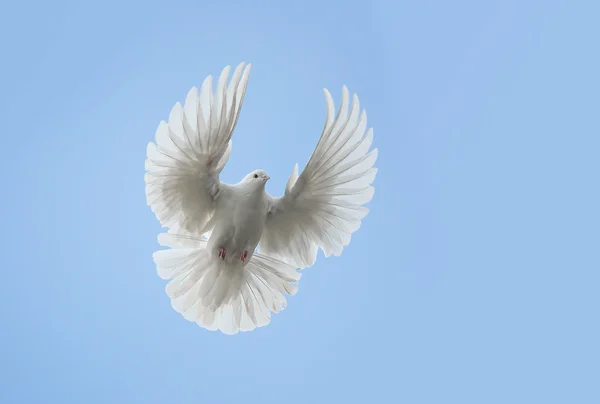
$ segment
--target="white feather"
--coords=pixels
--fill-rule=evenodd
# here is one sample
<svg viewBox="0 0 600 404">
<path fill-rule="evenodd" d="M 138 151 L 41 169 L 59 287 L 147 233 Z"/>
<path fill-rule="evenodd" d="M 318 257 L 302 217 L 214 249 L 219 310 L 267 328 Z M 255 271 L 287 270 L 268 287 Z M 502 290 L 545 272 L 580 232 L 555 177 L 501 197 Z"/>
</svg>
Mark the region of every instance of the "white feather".
<svg viewBox="0 0 600 404">
<path fill-rule="evenodd" d="M 247 331 L 266 325 L 270 322 L 271 312 L 277 313 L 287 305 L 284 295 L 294 295 L 297 290 L 296 284 L 300 278 L 300 274 L 291 266 L 278 260 L 255 253 L 246 265 L 233 265 L 211 256 L 206 240 L 187 235 L 165 233 L 160 235 L 161 244 L 170 246 L 171 249 L 157 251 L 153 256 L 159 276 L 164 279 L 171 279 L 166 288 L 166 292 L 171 300 L 172 307 L 186 319 L 210 330 L 220 330 L 227 334 L 234 334 L 240 331 Z"/>
<path fill-rule="evenodd" d="M 221 74 L 214 94 L 212 90 L 212 77 L 210 76 L 204 81 L 199 94 L 197 88 L 192 88 L 187 95 L 184 106 L 176 102 L 171 112 L 168 123 L 162 121 L 156 130 L 155 141 L 148 144 L 145 177 L 147 202 L 163 226 L 198 233 L 203 231 L 215 210 L 215 199 L 221 186 L 219 175 L 231 153 L 231 137 L 238 118 L 245 92 L 251 66 L 242 63 L 238 66 L 228 87 L 227 82 L 230 68 L 226 67 Z"/>
<path fill-rule="evenodd" d="M 326 100 L 326 121 L 321 137 L 306 167 L 298 177 L 296 166 L 288 181 L 284 197 L 271 199 L 270 210 L 259 247 L 261 252 L 278 258 L 292 265 L 302 268 L 313 265 L 319 247 L 327 257 L 331 254 L 340 255 L 343 249 L 351 241 L 351 234 L 359 228 L 362 220 L 369 211 L 362 206 L 370 201 L 373 195 L 374 189 L 371 185 L 376 177 L 377 169 L 373 167 L 377 158 L 377 149 L 368 152 L 372 141 L 372 129 L 365 134 L 367 126 L 367 116 L 364 110 L 361 114 L 358 97 L 354 94 L 350 108 L 348 89 L 344 86 L 342 90 L 342 101 L 338 113 L 334 119 L 335 108 L 330 93 L 324 89 Z"/>
</svg>

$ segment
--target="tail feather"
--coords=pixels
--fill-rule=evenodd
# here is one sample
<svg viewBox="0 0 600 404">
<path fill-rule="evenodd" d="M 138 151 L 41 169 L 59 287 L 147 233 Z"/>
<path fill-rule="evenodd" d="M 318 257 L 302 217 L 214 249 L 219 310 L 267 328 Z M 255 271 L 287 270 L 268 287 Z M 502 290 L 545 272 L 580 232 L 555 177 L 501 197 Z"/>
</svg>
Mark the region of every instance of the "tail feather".
<svg viewBox="0 0 600 404">
<path fill-rule="evenodd" d="M 266 307 L 264 301 L 260 297 L 255 288 L 252 287 L 250 282 L 246 280 L 245 284 L 242 288 L 242 292 L 244 295 L 244 300 L 246 304 L 246 309 L 250 318 L 258 328 L 259 327 L 267 325 L 270 321 L 270 312 Z"/>
<path fill-rule="evenodd" d="M 177 298 L 172 298 L 171 303 L 172 307 L 178 312 L 183 314 L 187 318 L 186 316 L 196 316 L 197 308 L 196 302 L 198 301 L 198 295 L 200 286 L 199 282 L 191 288 L 189 292 Z"/>
<path fill-rule="evenodd" d="M 246 265 L 231 265 L 218 259 L 208 252 L 206 239 L 185 235 L 166 233 L 159 236 L 159 244 L 172 248 L 158 251 L 153 255 L 159 276 L 164 279 L 171 279 L 165 288 L 174 310 L 181 314 L 187 320 L 209 330 L 220 330 L 226 334 L 235 334 L 241 331 L 249 331 L 268 324 L 271 318 L 271 312 L 278 314 L 287 304 L 284 294 L 291 295 L 296 293 L 298 287 L 292 284 L 299 281 L 300 275 L 296 269 L 281 261 L 256 253 Z"/>
</svg>

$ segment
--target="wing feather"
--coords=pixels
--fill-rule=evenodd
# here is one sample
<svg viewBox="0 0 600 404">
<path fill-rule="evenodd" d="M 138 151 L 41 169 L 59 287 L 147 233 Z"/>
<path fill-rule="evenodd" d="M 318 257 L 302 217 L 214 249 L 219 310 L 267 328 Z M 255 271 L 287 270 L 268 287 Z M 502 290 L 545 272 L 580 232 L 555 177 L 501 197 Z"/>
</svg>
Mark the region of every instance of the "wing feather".
<svg viewBox="0 0 600 404">
<path fill-rule="evenodd" d="M 215 200 L 218 196 L 221 185 L 219 175 L 231 154 L 231 138 L 238 119 L 245 93 L 251 66 L 241 63 L 234 71 L 231 81 L 227 84 L 230 71 L 230 66 L 223 69 L 217 82 L 217 89 L 213 92 L 213 76 L 208 76 L 204 81 L 199 91 L 194 87 L 188 92 L 184 106 L 177 102 L 172 109 L 168 121 L 160 123 L 155 134 L 155 142 L 148 143 L 145 178 L 147 202 L 163 226 L 198 233 L 208 231 L 206 227 L 214 211 Z"/>
<path fill-rule="evenodd" d="M 341 254 L 345 246 L 349 244 L 352 234 L 360 227 L 362 219 L 368 214 L 368 209 L 362 205 L 367 204 L 373 197 L 374 189 L 372 185 L 378 170 L 373 167 L 377 159 L 377 149 L 370 150 L 373 138 L 373 129 L 367 130 L 367 115 L 365 111 L 361 111 L 358 97 L 353 95 L 351 104 L 348 90 L 344 85 L 340 108 L 336 115 L 333 100 L 328 90 L 324 90 L 326 101 L 326 122 L 321 136 L 303 172 L 299 176 L 297 164 L 288 179 L 284 196 L 277 198 L 271 198 L 267 222 L 259 246 L 261 252 L 301 268 L 311 266 L 315 261 L 318 249 L 323 250 L 325 256 Z"/>
</svg>

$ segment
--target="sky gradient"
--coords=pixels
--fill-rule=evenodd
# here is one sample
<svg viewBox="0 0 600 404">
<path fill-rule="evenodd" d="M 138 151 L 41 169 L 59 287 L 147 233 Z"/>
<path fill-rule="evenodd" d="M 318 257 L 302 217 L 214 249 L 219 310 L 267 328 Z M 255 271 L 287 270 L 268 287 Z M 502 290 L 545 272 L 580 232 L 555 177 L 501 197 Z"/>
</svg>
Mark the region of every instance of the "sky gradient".
<svg viewBox="0 0 600 404">
<path fill-rule="evenodd" d="M 307 1 L 299 2 L 186 1 L 16 2 L 3 6 L 0 112 L 2 119 L 2 211 L 0 313 L 0 402 L 8 404 L 135 403 L 406 403 L 508 404 L 600 403 L 600 272 L 600 191 L 598 186 L 600 138 L 600 55 L 598 51 L 600 3 L 596 1 Z M 358 95 L 374 130 L 374 146 L 379 147 L 378 174 L 370 213 L 341 257 L 322 258 L 304 272 L 299 291 L 267 327 L 232 337 L 204 330 L 186 321 L 171 308 L 151 258 L 161 226 L 146 205 L 143 178 L 146 145 L 173 105 L 208 76 L 243 61 L 253 63 L 247 94 L 233 141 L 233 152 L 222 178 L 235 183 L 252 169 L 263 168 L 272 176 L 266 190 L 279 196 L 295 163 L 304 166 L 318 140 L 325 118 L 324 86 L 330 90 L 338 106 L 343 83 Z"/>
</svg>

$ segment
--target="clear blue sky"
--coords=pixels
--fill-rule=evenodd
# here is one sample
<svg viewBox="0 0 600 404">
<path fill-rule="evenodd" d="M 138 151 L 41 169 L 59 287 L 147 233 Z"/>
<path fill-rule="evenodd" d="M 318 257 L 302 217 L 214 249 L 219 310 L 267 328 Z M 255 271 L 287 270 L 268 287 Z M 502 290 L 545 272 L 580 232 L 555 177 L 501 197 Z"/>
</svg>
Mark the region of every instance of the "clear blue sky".
<svg viewBox="0 0 600 404">
<path fill-rule="evenodd" d="M 343 1 L 261 2 L 193 1 L 13 2 L 2 7 L 0 81 L 2 209 L 0 312 L 0 403 L 143 403 L 461 403 L 600 403 L 600 226 L 598 177 L 600 173 L 600 55 L 598 51 L 600 3 L 596 1 L 503 1 Z M 145 202 L 143 174 L 146 145 L 174 103 L 208 75 L 245 60 L 254 65 L 225 180 L 233 183 L 254 168 L 264 168 L 272 175 L 267 191 L 279 195 L 295 162 L 305 164 L 319 136 L 326 114 L 322 87 L 329 87 L 338 103 L 343 83 L 358 94 L 369 115 L 380 157 L 371 212 L 341 258 L 321 259 L 303 274 L 299 292 L 268 327 L 232 337 L 204 330 L 184 320 L 171 307 L 151 258 L 160 226 Z"/>
</svg>

